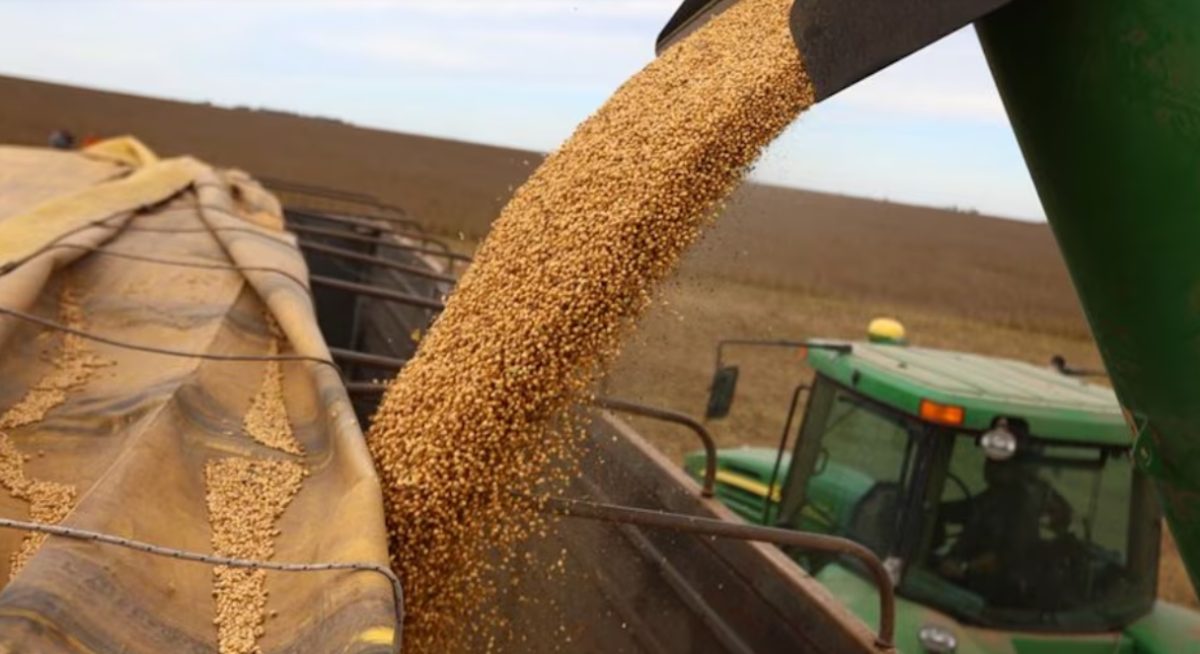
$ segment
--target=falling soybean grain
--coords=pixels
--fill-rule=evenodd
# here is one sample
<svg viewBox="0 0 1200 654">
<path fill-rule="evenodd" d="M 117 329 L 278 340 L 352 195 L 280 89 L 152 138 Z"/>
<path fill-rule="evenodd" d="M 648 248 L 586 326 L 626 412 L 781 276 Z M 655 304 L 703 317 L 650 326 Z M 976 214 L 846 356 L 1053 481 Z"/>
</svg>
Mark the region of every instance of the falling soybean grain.
<svg viewBox="0 0 1200 654">
<path fill-rule="evenodd" d="M 647 305 L 658 282 L 670 272 L 722 200 L 731 193 L 764 146 L 811 104 L 814 97 L 788 30 L 789 0 L 743 0 L 673 47 L 624 84 L 557 152 L 551 154 L 509 201 L 436 324 L 423 339 L 416 356 L 389 387 L 368 436 L 383 483 L 394 567 L 403 579 L 407 595 L 406 642 L 412 651 L 438 651 L 461 646 L 471 617 L 495 594 L 487 579 L 492 562 L 510 560 L 514 545 L 546 528 L 532 509 L 515 497 L 569 476 L 575 440 L 568 413 L 618 350 L 622 333 Z"/>
</svg>

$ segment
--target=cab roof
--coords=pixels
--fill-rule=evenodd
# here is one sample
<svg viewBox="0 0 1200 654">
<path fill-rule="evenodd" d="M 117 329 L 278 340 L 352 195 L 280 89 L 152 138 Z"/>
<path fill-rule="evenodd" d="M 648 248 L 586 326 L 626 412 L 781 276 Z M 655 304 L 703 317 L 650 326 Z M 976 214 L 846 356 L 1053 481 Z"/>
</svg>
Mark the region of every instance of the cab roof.
<svg viewBox="0 0 1200 654">
<path fill-rule="evenodd" d="M 808 361 L 818 372 L 877 401 L 917 417 L 922 399 L 963 407 L 963 429 L 986 430 L 999 417 L 1025 420 L 1033 436 L 1048 439 L 1093 444 L 1129 446 L 1132 438 L 1115 395 L 1111 389 L 1068 376 L 1048 367 L 1040 367 L 1023 362 L 974 354 L 897 345 L 849 342 L 849 351 L 809 348 Z"/>
</svg>

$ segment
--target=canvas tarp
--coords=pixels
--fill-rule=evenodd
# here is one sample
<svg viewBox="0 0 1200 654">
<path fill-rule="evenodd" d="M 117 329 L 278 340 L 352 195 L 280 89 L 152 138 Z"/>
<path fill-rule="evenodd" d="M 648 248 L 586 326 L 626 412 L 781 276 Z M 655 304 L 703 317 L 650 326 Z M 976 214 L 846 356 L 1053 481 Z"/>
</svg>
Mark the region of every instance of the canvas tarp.
<svg viewBox="0 0 1200 654">
<path fill-rule="evenodd" d="M 240 555 L 265 552 L 272 561 L 387 563 L 386 533 L 377 478 L 336 368 L 318 330 L 303 261 L 275 200 L 242 172 L 217 170 L 191 158 L 160 159 L 133 139 L 118 139 L 78 152 L 0 147 L 0 307 L 30 313 L 49 324 L 0 315 L 0 517 L 50 522 L 190 551 Z M 396 613 L 388 579 L 372 572 L 265 573 L 265 605 L 256 603 L 253 579 L 217 588 L 213 567 L 95 543 L 0 529 L 0 652 L 130 652 L 390 652 Z M 213 471 L 232 460 L 250 464 L 238 470 L 301 470 L 298 492 L 279 494 L 250 478 L 223 485 Z M 176 352 L 150 352 L 64 333 L 50 322 L 121 343 Z M 269 360 L 222 360 L 177 354 L 265 356 Z M 250 627 L 250 640 L 236 638 L 238 625 Z"/>
</svg>

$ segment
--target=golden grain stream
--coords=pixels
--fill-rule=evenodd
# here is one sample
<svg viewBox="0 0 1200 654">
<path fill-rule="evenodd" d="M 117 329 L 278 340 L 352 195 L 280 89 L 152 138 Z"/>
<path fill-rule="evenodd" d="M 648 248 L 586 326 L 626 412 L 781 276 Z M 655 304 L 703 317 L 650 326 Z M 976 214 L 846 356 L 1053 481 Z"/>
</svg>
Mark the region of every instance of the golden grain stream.
<svg viewBox="0 0 1200 654">
<path fill-rule="evenodd" d="M 468 619 L 496 592 L 487 581 L 490 566 L 503 564 L 517 543 L 545 527 L 522 496 L 545 491 L 564 481 L 555 464 L 571 457 L 574 431 L 569 413 L 617 351 L 622 333 L 647 305 L 658 282 L 668 274 L 767 144 L 812 101 L 812 93 L 787 27 L 790 0 L 744 0 L 666 52 L 631 79 L 517 190 L 411 363 L 390 386 L 369 432 L 369 443 L 384 484 L 394 568 L 403 576 L 407 597 L 406 642 L 411 651 L 439 651 L 460 645 L 482 621 Z"/>
</svg>

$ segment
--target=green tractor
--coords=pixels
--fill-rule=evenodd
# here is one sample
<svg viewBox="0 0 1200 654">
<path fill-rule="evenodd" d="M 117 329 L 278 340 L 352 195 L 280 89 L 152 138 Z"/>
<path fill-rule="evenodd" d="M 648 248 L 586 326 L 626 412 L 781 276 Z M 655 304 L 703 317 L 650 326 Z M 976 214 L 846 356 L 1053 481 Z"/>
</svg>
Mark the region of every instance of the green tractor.
<svg viewBox="0 0 1200 654">
<path fill-rule="evenodd" d="M 896 646 L 900 652 L 1075 653 L 1200 652 L 1200 614 L 1155 599 L 1162 519 L 1152 483 L 1132 461 L 1132 435 L 1111 389 L 1087 382 L 1058 359 L 1055 367 L 1042 368 L 1018 361 L 907 346 L 898 323 L 875 321 L 869 342 L 722 342 L 707 413 L 709 420 L 729 413 L 739 369 L 721 364 L 723 347 L 734 344 L 803 346 L 816 377 L 811 385 L 797 387 L 779 447 L 718 450 L 715 497 L 749 522 L 849 538 L 873 550 L 891 574 L 897 594 Z M 878 620 L 878 594 L 863 569 L 848 559 L 795 551 L 791 555 L 866 623 Z M 803 392 L 808 398 L 793 448 L 786 443 Z M 688 455 L 684 466 L 699 480 L 705 470 L 704 452 Z"/>
</svg>

